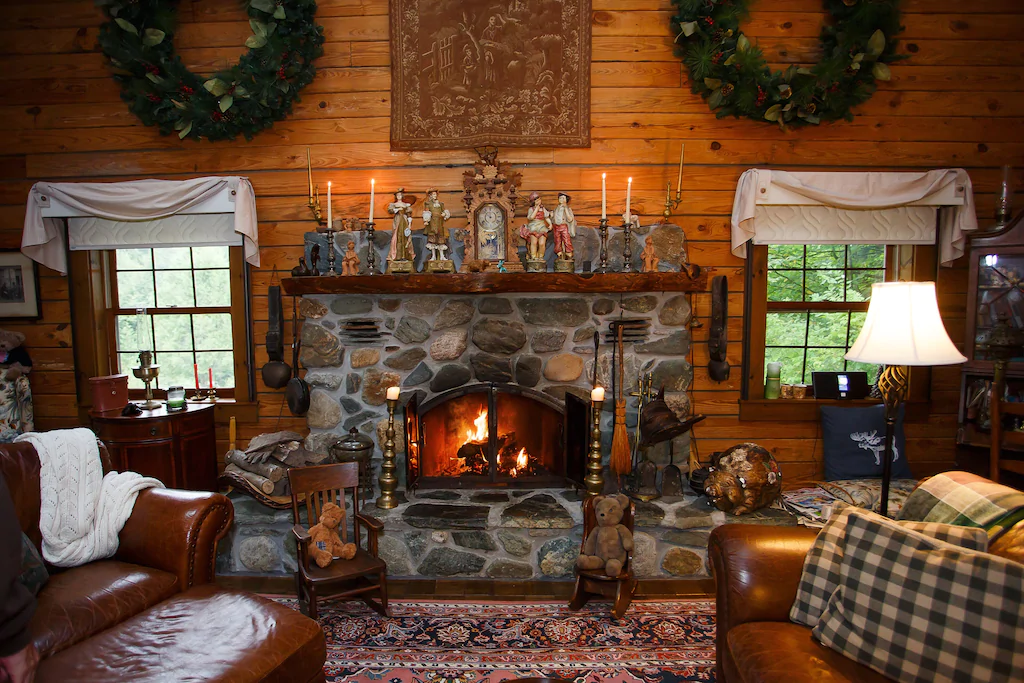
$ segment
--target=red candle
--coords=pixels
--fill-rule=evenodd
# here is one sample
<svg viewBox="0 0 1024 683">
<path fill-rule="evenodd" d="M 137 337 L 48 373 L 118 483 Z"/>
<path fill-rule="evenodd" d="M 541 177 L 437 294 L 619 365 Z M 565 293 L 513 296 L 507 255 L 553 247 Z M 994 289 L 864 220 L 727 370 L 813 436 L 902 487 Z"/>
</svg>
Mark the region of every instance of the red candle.
<svg viewBox="0 0 1024 683">
<path fill-rule="evenodd" d="M 209 373 L 209 387 L 211 390 L 214 388 L 212 367 L 208 369 Z"/>
<path fill-rule="evenodd" d="M 197 364 L 194 364 L 195 380 L 195 387 L 197 392 L 199 391 L 200 387 L 199 381 L 198 366 Z"/>
</svg>

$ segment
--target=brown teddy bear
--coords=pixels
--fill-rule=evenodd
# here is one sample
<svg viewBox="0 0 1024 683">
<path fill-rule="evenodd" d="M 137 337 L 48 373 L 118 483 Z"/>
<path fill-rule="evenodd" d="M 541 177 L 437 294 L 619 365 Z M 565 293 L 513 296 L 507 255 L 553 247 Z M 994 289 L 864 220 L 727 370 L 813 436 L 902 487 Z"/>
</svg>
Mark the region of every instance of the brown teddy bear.
<svg viewBox="0 0 1024 683">
<path fill-rule="evenodd" d="M 632 533 L 620 522 L 631 502 L 624 494 L 594 497 L 593 504 L 598 526 L 592 530 L 584 543 L 583 552 L 577 559 L 577 567 L 586 570 L 598 570 L 603 569 L 609 577 L 618 577 L 634 545 Z"/>
<path fill-rule="evenodd" d="M 347 560 L 353 558 L 356 552 L 356 544 L 348 542 L 346 525 L 344 523 L 346 516 L 345 510 L 334 503 L 327 502 L 323 507 L 318 524 L 309 529 L 311 540 L 308 549 L 310 556 L 320 568 L 326 568 L 335 557 Z"/>
</svg>

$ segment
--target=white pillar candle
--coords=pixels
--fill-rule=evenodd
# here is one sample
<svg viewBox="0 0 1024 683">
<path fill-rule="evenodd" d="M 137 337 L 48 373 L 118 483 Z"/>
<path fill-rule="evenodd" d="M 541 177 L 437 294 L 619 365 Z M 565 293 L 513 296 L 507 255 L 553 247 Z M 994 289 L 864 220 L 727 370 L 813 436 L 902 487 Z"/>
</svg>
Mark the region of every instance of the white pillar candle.
<svg viewBox="0 0 1024 683">
<path fill-rule="evenodd" d="M 630 209 L 631 199 L 631 193 L 632 177 L 629 177 L 627 184 L 626 202 L 625 215 L 625 219 L 627 222 L 631 221 L 631 213 Z"/>
<path fill-rule="evenodd" d="M 592 389 L 591 398 L 593 402 L 603 402 L 605 397 L 605 389 L 599 386 Z"/>
<path fill-rule="evenodd" d="M 370 198 L 369 215 L 368 222 L 373 223 L 374 219 L 374 213 L 375 191 L 375 179 L 371 179 L 371 189 Z"/>
<path fill-rule="evenodd" d="M 607 204 L 606 189 L 606 173 L 602 173 L 602 191 L 601 198 L 602 196 L 601 211 L 601 219 L 607 219 L 606 208 Z"/>
<path fill-rule="evenodd" d="M 398 400 L 400 395 L 400 387 L 398 386 L 387 387 L 386 396 L 387 400 Z"/>
<path fill-rule="evenodd" d="M 332 184 L 329 180 L 328 184 L 327 201 L 327 225 L 328 229 L 332 229 Z"/>
</svg>

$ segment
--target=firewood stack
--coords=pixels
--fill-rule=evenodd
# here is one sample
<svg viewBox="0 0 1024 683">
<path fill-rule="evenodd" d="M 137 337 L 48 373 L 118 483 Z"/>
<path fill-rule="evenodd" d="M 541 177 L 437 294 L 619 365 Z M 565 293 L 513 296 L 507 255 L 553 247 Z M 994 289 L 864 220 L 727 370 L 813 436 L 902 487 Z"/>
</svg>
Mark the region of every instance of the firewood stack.
<svg viewBox="0 0 1024 683">
<path fill-rule="evenodd" d="M 220 481 L 271 506 L 279 508 L 290 507 L 290 490 L 287 472 L 289 468 L 325 464 L 329 459 L 329 455 L 316 453 L 305 449 L 303 436 L 289 430 L 258 435 L 251 440 L 245 450 L 229 450 L 225 456 L 226 467 Z"/>
</svg>

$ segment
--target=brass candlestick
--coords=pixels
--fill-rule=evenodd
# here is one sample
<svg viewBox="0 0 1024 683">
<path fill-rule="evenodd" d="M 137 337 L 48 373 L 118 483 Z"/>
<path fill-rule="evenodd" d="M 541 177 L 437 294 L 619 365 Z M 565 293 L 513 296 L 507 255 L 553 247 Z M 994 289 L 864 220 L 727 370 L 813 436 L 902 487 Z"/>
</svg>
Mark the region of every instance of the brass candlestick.
<svg viewBox="0 0 1024 683">
<path fill-rule="evenodd" d="M 672 216 L 673 212 L 681 203 L 681 188 L 677 188 L 674 200 L 671 195 L 671 182 L 667 182 L 666 195 L 664 207 L 662 214 L 663 218 L 667 221 Z"/>
<path fill-rule="evenodd" d="M 313 184 L 312 178 L 310 150 L 307 146 L 307 163 L 308 185 L 308 206 L 318 227 L 324 224 L 323 212 L 320 204 L 319 191 L 319 186 Z"/>
<path fill-rule="evenodd" d="M 601 218 L 599 224 L 600 251 L 599 254 L 599 267 L 593 272 L 600 273 L 608 273 L 608 255 L 607 250 L 608 228 L 608 218 Z"/>
<path fill-rule="evenodd" d="M 386 438 L 383 448 L 383 460 L 378 481 L 381 493 L 376 502 L 376 506 L 381 509 L 393 509 L 398 505 L 395 496 L 398 480 L 396 475 L 397 469 L 395 462 L 396 458 L 394 437 L 396 432 L 394 426 L 394 412 L 397 405 L 397 399 L 387 399 L 388 425 L 385 434 Z"/>
<path fill-rule="evenodd" d="M 593 414 L 591 435 L 592 439 L 587 459 L 587 472 L 584 481 L 588 496 L 600 495 L 604 487 L 603 470 L 600 437 L 601 439 L 600 420 L 603 401 L 592 401 L 592 410 Z"/>
</svg>

